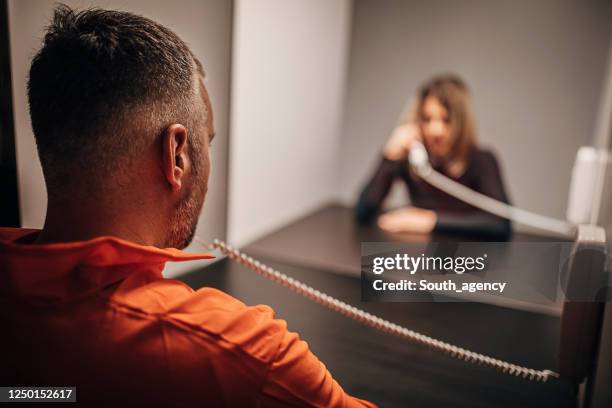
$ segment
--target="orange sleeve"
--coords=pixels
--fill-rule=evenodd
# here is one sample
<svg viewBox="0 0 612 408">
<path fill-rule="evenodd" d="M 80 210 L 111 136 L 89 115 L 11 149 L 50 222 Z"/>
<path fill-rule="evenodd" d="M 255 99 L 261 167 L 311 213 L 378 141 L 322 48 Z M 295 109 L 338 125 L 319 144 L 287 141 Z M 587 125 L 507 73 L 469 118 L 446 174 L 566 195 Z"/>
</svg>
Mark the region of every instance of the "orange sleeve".
<svg viewBox="0 0 612 408">
<path fill-rule="evenodd" d="M 301 340 L 297 334 L 286 330 L 286 323 L 282 321 L 285 328 L 278 350 L 270 366 L 262 388 L 261 397 L 261 405 L 268 407 L 293 405 L 293 406 L 344 407 L 376 407 L 375 404 L 353 397 L 344 392 L 342 388 L 333 378 L 325 366 L 309 349 L 307 343 Z"/>
</svg>

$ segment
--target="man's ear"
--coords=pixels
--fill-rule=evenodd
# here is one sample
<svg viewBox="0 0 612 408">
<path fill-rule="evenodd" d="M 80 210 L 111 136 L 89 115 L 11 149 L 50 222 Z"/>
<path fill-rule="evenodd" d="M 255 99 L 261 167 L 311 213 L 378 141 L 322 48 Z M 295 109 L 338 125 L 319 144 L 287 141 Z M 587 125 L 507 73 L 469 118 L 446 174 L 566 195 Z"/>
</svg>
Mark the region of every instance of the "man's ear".
<svg viewBox="0 0 612 408">
<path fill-rule="evenodd" d="M 187 142 L 187 130 L 182 124 L 173 124 L 166 129 L 162 138 L 162 159 L 163 173 L 173 192 L 180 191 L 186 174 L 188 165 Z"/>
</svg>

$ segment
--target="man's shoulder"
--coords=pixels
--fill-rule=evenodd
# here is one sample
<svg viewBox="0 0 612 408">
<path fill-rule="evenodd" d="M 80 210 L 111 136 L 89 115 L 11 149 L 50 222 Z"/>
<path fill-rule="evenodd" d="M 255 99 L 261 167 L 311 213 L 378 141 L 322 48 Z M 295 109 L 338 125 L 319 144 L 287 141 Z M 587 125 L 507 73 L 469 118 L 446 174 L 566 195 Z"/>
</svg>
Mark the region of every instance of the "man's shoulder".
<svg viewBox="0 0 612 408">
<path fill-rule="evenodd" d="M 170 279 L 161 279 L 143 284 L 132 282 L 128 279 L 110 297 L 111 305 L 120 310 L 125 308 L 127 312 L 141 314 L 143 318 L 158 320 L 170 325 L 177 336 L 197 337 L 210 339 L 214 338 L 221 347 L 238 349 L 265 363 L 271 362 L 283 337 L 287 332 L 286 321 L 276 319 L 273 309 L 266 305 L 248 306 L 230 295 L 215 288 L 205 287 L 195 291 L 183 282 Z"/>
</svg>

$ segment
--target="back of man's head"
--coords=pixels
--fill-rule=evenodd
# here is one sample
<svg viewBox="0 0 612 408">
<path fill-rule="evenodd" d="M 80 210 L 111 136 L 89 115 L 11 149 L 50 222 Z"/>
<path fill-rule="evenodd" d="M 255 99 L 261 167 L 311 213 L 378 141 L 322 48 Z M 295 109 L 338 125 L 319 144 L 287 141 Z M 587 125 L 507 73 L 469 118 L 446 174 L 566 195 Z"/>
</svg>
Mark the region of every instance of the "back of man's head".
<svg viewBox="0 0 612 408">
<path fill-rule="evenodd" d="M 201 120 L 193 111 L 195 65 L 193 56 L 185 43 L 169 29 L 146 18 L 126 12 L 92 9 L 77 12 L 65 6 L 58 6 L 44 39 L 43 46 L 32 61 L 28 86 L 31 120 L 49 196 L 62 195 L 64 188 L 78 178 L 102 190 L 106 180 L 115 180 L 137 162 L 135 158 L 153 144 L 157 136 L 171 123 L 181 123 L 190 128 L 193 121 Z M 197 154 L 199 149 L 192 149 L 189 154 Z M 197 147 L 198 140 L 191 140 Z"/>
</svg>

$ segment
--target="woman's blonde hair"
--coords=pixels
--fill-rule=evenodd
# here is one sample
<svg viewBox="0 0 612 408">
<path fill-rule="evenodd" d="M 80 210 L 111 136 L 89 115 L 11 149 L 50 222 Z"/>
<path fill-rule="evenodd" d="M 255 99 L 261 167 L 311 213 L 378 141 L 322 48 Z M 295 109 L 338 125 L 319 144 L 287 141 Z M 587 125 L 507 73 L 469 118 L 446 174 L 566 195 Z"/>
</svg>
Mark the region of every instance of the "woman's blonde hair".
<svg viewBox="0 0 612 408">
<path fill-rule="evenodd" d="M 434 97 L 447 109 L 449 117 L 449 123 L 451 130 L 452 145 L 449 155 L 444 161 L 444 167 L 452 173 L 459 175 L 465 170 L 469 156 L 477 144 L 475 121 L 471 107 L 469 91 L 466 85 L 457 75 L 448 74 L 434 77 L 422 85 L 416 95 L 416 101 L 412 103 L 412 107 L 402 114 L 401 124 L 406 124 L 410 122 L 418 124 L 422 123 L 423 115 L 422 109 L 425 101 L 430 96 Z"/>
</svg>

